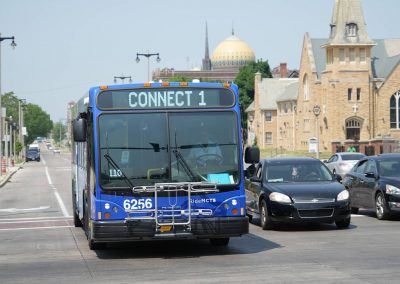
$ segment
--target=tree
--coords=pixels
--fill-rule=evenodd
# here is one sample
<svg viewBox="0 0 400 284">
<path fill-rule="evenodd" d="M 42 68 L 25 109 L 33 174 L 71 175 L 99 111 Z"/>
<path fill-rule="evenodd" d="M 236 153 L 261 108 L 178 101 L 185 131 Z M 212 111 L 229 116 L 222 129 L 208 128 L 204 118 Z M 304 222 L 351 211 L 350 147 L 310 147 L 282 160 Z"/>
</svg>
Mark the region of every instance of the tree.
<svg viewBox="0 0 400 284">
<path fill-rule="evenodd" d="M 54 123 L 52 131 L 52 136 L 54 140 L 56 143 L 60 143 L 62 140 L 66 138 L 66 134 L 67 130 L 66 131 L 66 126 L 60 122 L 55 122 L 57 123 Z"/>
<path fill-rule="evenodd" d="M 26 110 L 24 112 L 24 123 L 27 129 L 28 135 L 26 138 L 26 143 L 29 144 L 34 141 L 36 137 L 47 137 L 51 131 L 53 127 L 53 123 L 50 118 L 50 115 L 41 109 L 39 105 L 29 103 L 25 106 Z"/>
<path fill-rule="evenodd" d="M 272 76 L 268 62 L 261 59 L 256 62 L 252 62 L 240 68 L 239 72 L 235 79 L 235 83 L 238 85 L 239 91 L 239 101 L 240 105 L 242 126 L 244 133 L 244 139 L 247 139 L 247 115 L 245 111 L 254 99 L 254 83 L 255 73 L 260 72 L 262 78 L 271 78 Z"/>
<path fill-rule="evenodd" d="M 13 121 L 19 122 L 19 100 L 17 96 L 15 96 L 13 92 L 7 92 L 9 93 L 5 93 L 2 97 L 2 107 L 6 108 L 6 117 L 8 117 L 12 116 Z"/>
</svg>

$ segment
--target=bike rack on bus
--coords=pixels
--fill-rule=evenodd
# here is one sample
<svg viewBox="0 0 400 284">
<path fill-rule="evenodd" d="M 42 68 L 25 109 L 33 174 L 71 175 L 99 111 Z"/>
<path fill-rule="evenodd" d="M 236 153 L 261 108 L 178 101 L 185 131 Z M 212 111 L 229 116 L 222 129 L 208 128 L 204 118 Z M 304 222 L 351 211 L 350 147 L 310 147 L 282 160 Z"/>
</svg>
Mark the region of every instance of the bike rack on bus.
<svg viewBox="0 0 400 284">
<path fill-rule="evenodd" d="M 202 182 L 191 182 L 193 183 L 184 182 L 180 183 L 157 183 L 153 186 L 136 186 L 132 188 L 133 193 L 146 193 L 150 192 L 154 193 L 154 208 L 150 209 L 143 209 L 127 210 L 124 212 L 136 214 L 133 216 L 128 217 L 127 220 L 155 220 L 157 233 L 162 232 L 162 228 L 168 226 L 172 226 L 172 228 L 176 228 L 176 226 L 183 226 L 186 232 L 190 232 L 191 226 L 192 216 L 199 215 L 212 215 L 211 209 L 200 209 L 192 210 L 191 205 L 191 197 L 192 193 L 207 193 L 218 192 L 217 185 L 216 183 Z M 179 192 L 183 192 L 187 193 L 187 208 L 181 208 L 177 206 L 178 194 Z M 168 200 L 168 206 L 158 207 L 158 198 L 160 193 L 166 193 Z"/>
</svg>

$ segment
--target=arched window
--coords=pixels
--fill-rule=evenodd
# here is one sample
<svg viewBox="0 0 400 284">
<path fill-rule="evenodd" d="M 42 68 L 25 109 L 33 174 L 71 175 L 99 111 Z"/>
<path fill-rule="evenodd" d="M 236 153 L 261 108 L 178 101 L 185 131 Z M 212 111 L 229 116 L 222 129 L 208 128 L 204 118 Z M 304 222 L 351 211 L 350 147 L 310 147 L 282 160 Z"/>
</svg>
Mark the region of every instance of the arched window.
<svg viewBox="0 0 400 284">
<path fill-rule="evenodd" d="M 357 35 L 357 33 L 358 29 L 357 24 L 353 23 L 350 23 L 346 24 L 346 35 L 350 37 L 358 36 Z"/>
<path fill-rule="evenodd" d="M 390 101 L 390 128 L 395 129 L 400 129 L 400 90 L 399 90 L 391 96 Z"/>
<path fill-rule="evenodd" d="M 308 101 L 309 99 L 309 89 L 308 76 L 306 73 L 303 78 L 303 89 L 304 97 L 304 101 Z"/>
<path fill-rule="evenodd" d="M 347 119 L 345 124 L 346 126 L 346 139 L 359 140 L 360 140 L 361 121 L 358 119 L 354 118 L 351 118 Z"/>
</svg>

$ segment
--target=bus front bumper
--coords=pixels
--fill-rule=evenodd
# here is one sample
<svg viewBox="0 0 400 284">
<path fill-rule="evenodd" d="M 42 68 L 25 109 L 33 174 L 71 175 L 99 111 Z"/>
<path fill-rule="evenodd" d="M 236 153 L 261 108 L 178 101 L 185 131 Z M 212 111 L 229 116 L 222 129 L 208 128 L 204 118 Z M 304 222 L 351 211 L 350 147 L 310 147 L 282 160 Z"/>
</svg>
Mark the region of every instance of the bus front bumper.
<svg viewBox="0 0 400 284">
<path fill-rule="evenodd" d="M 218 238 L 222 238 L 240 236 L 249 232 L 249 224 L 248 217 L 218 217 L 214 218 L 192 219 L 190 229 L 184 228 L 184 226 L 175 226 L 170 232 L 156 232 L 156 225 L 154 220 L 140 220 L 118 221 L 92 221 L 92 239 L 96 242 L 114 242 L 142 240 L 169 239 L 195 239 Z"/>
</svg>

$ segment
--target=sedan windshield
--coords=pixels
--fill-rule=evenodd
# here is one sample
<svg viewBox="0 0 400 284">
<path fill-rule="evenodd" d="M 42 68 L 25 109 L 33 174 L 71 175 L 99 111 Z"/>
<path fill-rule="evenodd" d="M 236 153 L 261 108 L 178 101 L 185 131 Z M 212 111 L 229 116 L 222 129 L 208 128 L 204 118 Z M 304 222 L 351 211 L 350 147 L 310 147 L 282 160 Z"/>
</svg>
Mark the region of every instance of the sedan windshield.
<svg viewBox="0 0 400 284">
<path fill-rule="evenodd" d="M 100 182 L 103 188 L 108 189 L 124 188 L 135 186 L 146 186 L 164 182 L 199 182 L 204 181 L 222 184 L 237 184 L 239 180 L 239 145 L 237 131 L 237 122 L 234 112 L 187 112 L 183 113 L 152 113 L 120 114 L 104 114 L 99 117 L 100 173 Z"/>
<path fill-rule="evenodd" d="M 324 166 L 322 162 L 318 161 L 303 161 L 299 162 L 279 161 L 267 163 L 267 168 L 265 172 L 266 175 L 265 180 L 270 183 L 289 182 L 300 182 L 323 181 L 332 181 L 333 179 L 331 174 L 329 170 Z"/>
</svg>

